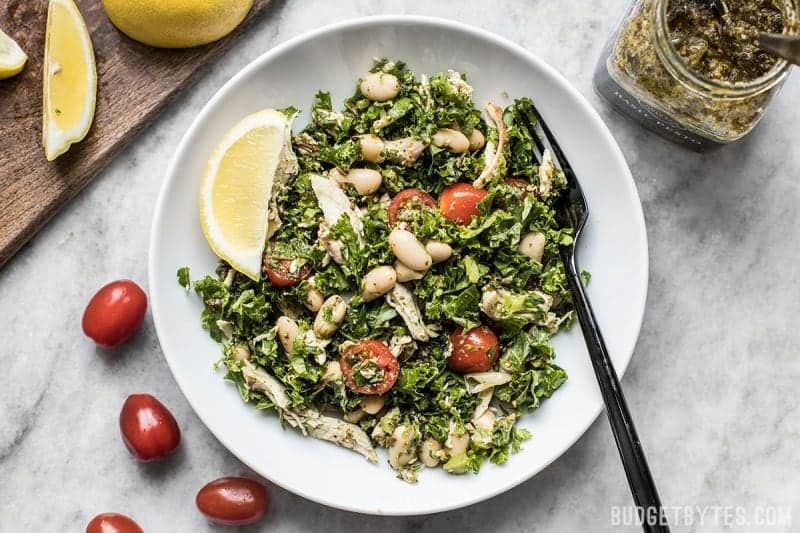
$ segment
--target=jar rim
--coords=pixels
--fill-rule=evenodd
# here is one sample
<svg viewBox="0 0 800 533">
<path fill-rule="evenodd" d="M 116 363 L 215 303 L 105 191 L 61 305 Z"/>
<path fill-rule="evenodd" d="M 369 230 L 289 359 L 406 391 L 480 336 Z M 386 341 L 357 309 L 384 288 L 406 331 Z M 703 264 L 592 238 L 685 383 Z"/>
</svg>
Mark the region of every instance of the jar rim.
<svg viewBox="0 0 800 533">
<path fill-rule="evenodd" d="M 656 51 L 665 67 L 678 81 L 689 89 L 702 94 L 708 94 L 719 98 L 734 99 L 749 98 L 769 90 L 783 81 L 792 65 L 784 59 L 779 59 L 768 72 L 757 78 L 744 82 L 729 82 L 708 78 L 699 74 L 691 68 L 680 55 L 670 39 L 667 21 L 667 10 L 670 0 L 656 0 L 655 7 L 651 12 L 651 22 L 655 33 L 654 38 Z M 787 20 L 784 26 L 783 34 L 797 34 L 795 30 L 798 26 L 798 0 L 783 0 L 784 14 Z"/>
</svg>

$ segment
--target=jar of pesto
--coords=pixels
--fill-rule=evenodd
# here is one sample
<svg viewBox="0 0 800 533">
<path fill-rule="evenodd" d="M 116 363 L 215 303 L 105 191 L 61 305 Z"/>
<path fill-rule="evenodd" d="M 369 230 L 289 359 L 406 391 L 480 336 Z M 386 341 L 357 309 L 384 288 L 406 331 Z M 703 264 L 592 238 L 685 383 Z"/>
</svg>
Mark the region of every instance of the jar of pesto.
<svg viewBox="0 0 800 533">
<path fill-rule="evenodd" d="M 758 123 L 771 99 L 780 88 L 790 68 L 786 61 L 774 57 L 758 47 L 758 32 L 795 34 L 798 29 L 798 0 L 727 0 L 728 12 L 723 15 L 713 12 L 705 0 L 636 0 L 626 14 L 617 32 L 613 35 L 601 57 L 593 79 L 597 91 L 617 109 L 664 137 L 698 151 L 703 151 L 740 139 Z"/>
</svg>

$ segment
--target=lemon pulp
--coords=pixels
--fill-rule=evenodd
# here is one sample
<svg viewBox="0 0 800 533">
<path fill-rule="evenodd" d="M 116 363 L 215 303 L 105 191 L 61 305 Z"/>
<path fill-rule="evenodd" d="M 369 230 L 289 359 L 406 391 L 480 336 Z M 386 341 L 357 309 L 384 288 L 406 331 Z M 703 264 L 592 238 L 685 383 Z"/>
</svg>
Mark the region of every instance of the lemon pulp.
<svg viewBox="0 0 800 533">
<path fill-rule="evenodd" d="M 48 160 L 52 160 L 67 151 L 70 145 L 83 139 L 90 128 L 94 113 L 97 87 L 95 60 L 90 37 L 83 18 L 72 0 L 51 0 L 48 11 L 44 66 L 43 129 L 45 150 Z"/>
</svg>

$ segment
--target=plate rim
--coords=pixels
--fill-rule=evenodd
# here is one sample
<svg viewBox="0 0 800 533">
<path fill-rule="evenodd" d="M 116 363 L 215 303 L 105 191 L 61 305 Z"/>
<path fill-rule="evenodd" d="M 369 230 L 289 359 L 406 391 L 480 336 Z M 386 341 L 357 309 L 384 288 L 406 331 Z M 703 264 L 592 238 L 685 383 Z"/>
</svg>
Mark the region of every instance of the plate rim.
<svg viewBox="0 0 800 533">
<path fill-rule="evenodd" d="M 398 14 L 394 15 L 378 15 L 350 18 L 307 31 L 279 43 L 259 55 L 243 67 L 224 83 L 204 105 L 184 133 L 166 170 L 153 211 L 148 250 L 148 287 L 152 287 L 157 272 L 158 242 L 157 229 L 162 223 L 168 190 L 175 179 L 179 161 L 187 149 L 190 138 L 214 107 L 244 78 L 287 50 L 323 35 L 347 29 L 354 29 L 380 25 L 417 25 L 439 28 L 453 29 L 494 44 L 517 54 L 534 64 L 557 82 L 577 103 L 595 124 L 611 148 L 610 153 L 625 170 L 622 181 L 638 207 L 634 212 L 639 237 L 637 245 L 643 251 L 644 273 L 638 293 L 642 295 L 635 327 L 634 342 L 622 365 L 616 368 L 619 379 L 623 377 L 633 357 L 640 335 L 646 309 L 649 285 L 649 249 L 646 225 L 642 204 L 630 167 L 616 140 L 598 112 L 580 92 L 554 67 L 529 50 L 506 38 L 484 29 L 462 22 L 431 16 Z M 160 299 L 157 293 L 149 291 L 151 312 L 159 345 L 175 382 L 189 405 L 203 424 L 229 452 L 259 475 L 282 488 L 305 499 L 333 508 L 367 515 L 390 516 L 422 516 L 459 509 L 493 498 L 533 478 L 566 453 L 582 437 L 604 409 L 602 402 L 596 407 L 584 426 L 568 441 L 563 450 L 529 474 L 515 479 L 499 488 L 474 497 L 416 512 L 357 507 L 316 496 L 292 484 L 274 479 L 246 461 L 224 435 L 219 434 L 208 425 L 187 393 L 175 367 L 176 363 L 163 348 L 161 343 L 162 331 L 159 325 Z"/>
</svg>

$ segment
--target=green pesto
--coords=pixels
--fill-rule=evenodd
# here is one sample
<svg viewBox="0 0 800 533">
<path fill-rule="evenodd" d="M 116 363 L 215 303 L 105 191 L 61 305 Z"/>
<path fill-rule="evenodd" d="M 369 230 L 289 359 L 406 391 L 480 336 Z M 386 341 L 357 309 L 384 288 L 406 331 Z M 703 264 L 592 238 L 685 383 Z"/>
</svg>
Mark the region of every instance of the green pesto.
<svg viewBox="0 0 800 533">
<path fill-rule="evenodd" d="M 760 48 L 758 42 L 758 32 L 781 33 L 784 28 L 784 17 L 779 4 L 771 0 L 727 0 L 728 11 L 721 19 L 712 12 L 707 1 L 699 0 L 671 0 L 668 5 L 667 22 L 673 44 L 680 55 L 692 69 L 706 78 L 727 82 L 746 82 L 764 75 L 775 65 L 778 59 Z"/>
</svg>

